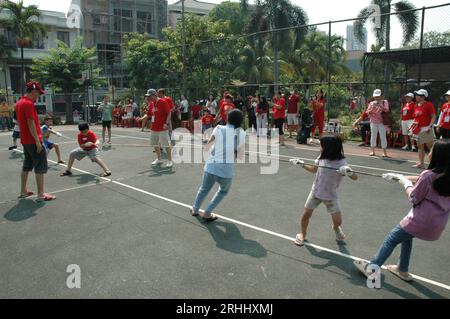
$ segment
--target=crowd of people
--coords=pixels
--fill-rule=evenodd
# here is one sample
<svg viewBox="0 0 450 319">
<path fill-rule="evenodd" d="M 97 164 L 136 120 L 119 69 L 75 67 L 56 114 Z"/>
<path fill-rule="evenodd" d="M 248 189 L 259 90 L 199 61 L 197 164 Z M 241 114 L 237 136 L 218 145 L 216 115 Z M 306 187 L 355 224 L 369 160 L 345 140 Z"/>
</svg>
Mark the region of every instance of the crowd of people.
<svg viewBox="0 0 450 319">
<path fill-rule="evenodd" d="M 424 168 L 425 146 L 429 149 L 430 165 L 418 176 L 406 176 L 390 173 L 382 175 L 386 181 L 398 181 L 403 187 L 413 207 L 405 218 L 388 234 L 377 252 L 370 262 L 356 261 L 355 266 L 367 277 L 373 276 L 373 266 L 381 268 L 398 244 L 402 246 L 398 265 L 388 265 L 387 269 L 407 282 L 412 280 L 409 269 L 413 238 L 431 241 L 438 240 L 445 228 L 450 214 L 450 143 L 448 139 L 450 131 L 450 91 L 445 94 L 447 103 L 442 107 L 438 122 L 438 132 L 445 138 L 436 142 L 432 127 L 436 116 L 433 104 L 427 101 L 428 92 L 422 89 L 414 92 L 415 104 L 412 94 L 407 94 L 407 101 L 402 109 L 404 128 L 411 133 L 419 148 L 420 162 L 415 166 Z M 225 92 L 222 99 L 215 103 L 213 97 L 208 98 L 208 103 L 203 110 L 206 124 L 215 127 L 204 148 L 211 153 L 204 166 L 202 181 L 190 210 L 191 216 L 199 216 L 207 223 L 219 218 L 214 211 L 229 193 L 235 174 L 234 168 L 236 160 L 244 156 L 246 133 L 243 129 L 244 114 L 253 108 L 256 120 L 257 134 L 261 134 L 270 105 L 264 96 L 252 97 L 247 105 L 242 96 L 234 100 L 230 92 Z M 359 178 L 346 161 L 341 138 L 337 135 L 320 137 L 321 153 L 313 165 L 307 165 L 300 159 L 292 159 L 293 164 L 299 164 L 308 171 L 315 174 L 315 179 L 306 202 L 294 243 L 299 246 L 305 245 L 308 225 L 314 211 L 322 202 L 331 216 L 332 226 L 338 242 L 344 241 L 346 236 L 342 228 L 343 219 L 339 196 L 339 187 L 345 175 L 355 181 Z M 44 192 L 44 176 L 47 172 L 47 153 L 55 147 L 59 163 L 64 165 L 58 145 L 50 141 L 51 134 L 61 135 L 51 128 L 47 119 L 40 125 L 34 103 L 44 91 L 38 82 L 29 82 L 26 86 L 26 94 L 16 104 L 16 118 L 24 155 L 19 199 L 34 195 L 27 187 L 28 173 L 34 170 L 38 191 L 37 202 L 54 200 L 56 196 Z M 146 96 L 148 106 L 147 113 L 139 119 L 144 127 L 149 120 L 151 133 L 150 140 L 157 157 L 151 165 L 161 165 L 161 147 L 166 148 L 168 159 L 166 167 L 172 168 L 170 136 L 172 113 L 177 107 L 163 90 L 148 89 Z M 99 156 L 100 141 L 86 122 L 78 125 L 78 147 L 70 152 L 67 168 L 60 176 L 71 176 L 74 161 L 88 157 L 103 169 L 102 177 L 110 176 L 112 172 Z M 363 113 L 370 119 L 372 153 L 376 146 L 376 136 L 380 134 L 382 148 L 386 157 L 385 125 L 382 116 L 389 108 L 388 102 L 382 99 L 381 90 L 374 90 L 374 98 Z M 319 137 L 323 133 L 324 105 L 323 92 L 318 91 L 310 100 L 312 110 L 310 128 L 318 129 Z M 283 129 L 286 102 L 280 91 L 272 100 L 273 126 L 279 129 L 280 144 L 284 144 Z M 111 126 L 113 110 L 106 96 L 98 109 L 102 113 L 103 141 L 105 145 L 105 133 L 108 128 L 108 139 L 107 144 L 111 144 Z M 287 113 L 293 115 L 288 118 L 288 127 L 297 125 L 294 119 L 299 117 L 299 93 L 294 91 L 289 98 Z M 217 182 L 219 189 L 203 211 L 201 206 L 210 191 Z"/>
</svg>

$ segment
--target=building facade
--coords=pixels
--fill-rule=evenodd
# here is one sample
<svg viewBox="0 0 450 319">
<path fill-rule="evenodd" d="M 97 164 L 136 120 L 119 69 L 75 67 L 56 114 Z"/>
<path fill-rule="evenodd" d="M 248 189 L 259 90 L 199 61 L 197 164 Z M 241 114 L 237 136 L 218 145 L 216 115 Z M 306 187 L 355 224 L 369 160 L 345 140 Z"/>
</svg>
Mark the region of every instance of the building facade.
<svg viewBox="0 0 450 319">
<path fill-rule="evenodd" d="M 360 51 L 367 52 L 368 44 L 368 36 L 367 29 L 365 28 L 363 29 L 364 39 L 362 42 L 357 39 L 354 34 L 354 26 L 352 25 L 347 25 L 347 29 L 346 36 L 347 34 L 346 43 L 346 50 L 349 51 Z"/>
<path fill-rule="evenodd" d="M 185 13 L 190 14 L 195 14 L 200 16 L 204 16 L 208 14 L 217 4 L 205 2 L 194 0 L 184 0 Z M 168 6 L 168 26 L 175 27 L 178 21 L 181 20 L 182 14 L 182 0 L 180 0 Z"/>
</svg>

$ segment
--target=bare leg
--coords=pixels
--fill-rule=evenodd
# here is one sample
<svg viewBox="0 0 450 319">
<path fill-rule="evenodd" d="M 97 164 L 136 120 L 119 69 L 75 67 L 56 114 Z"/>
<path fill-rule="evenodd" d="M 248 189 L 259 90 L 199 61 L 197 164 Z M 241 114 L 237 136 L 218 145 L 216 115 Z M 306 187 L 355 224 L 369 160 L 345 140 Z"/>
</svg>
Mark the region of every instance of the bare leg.
<svg viewBox="0 0 450 319">
<path fill-rule="evenodd" d="M 303 215 L 301 219 L 300 224 L 301 233 L 303 237 L 302 239 L 304 240 L 306 238 L 307 230 L 309 223 L 309 221 L 312 215 L 314 210 L 312 209 L 305 208 L 304 211 Z"/>
<path fill-rule="evenodd" d="M 43 197 L 44 195 L 44 175 L 42 174 L 35 174 L 36 182 L 37 185 L 38 197 Z"/>
<path fill-rule="evenodd" d="M 26 171 L 22 171 L 21 176 L 21 195 L 27 194 L 28 191 L 27 186 L 28 172 Z"/>
<path fill-rule="evenodd" d="M 157 156 L 157 159 L 160 160 L 161 160 L 161 150 L 159 146 L 157 147 L 155 147 L 155 152 Z"/>
<path fill-rule="evenodd" d="M 342 214 L 340 213 L 333 213 L 335 214 L 331 214 L 333 224 L 332 226 L 334 230 L 337 230 L 342 224 Z"/>
<path fill-rule="evenodd" d="M 105 134 L 106 128 L 104 125 L 102 128 L 102 142 L 105 143 Z"/>
<path fill-rule="evenodd" d="M 166 150 L 167 156 L 169 161 L 172 161 L 171 147 L 170 147 L 166 148 Z"/>
<path fill-rule="evenodd" d="M 60 152 L 60 148 L 58 144 L 54 144 L 55 152 L 56 153 L 58 162 L 62 161 Z"/>
<path fill-rule="evenodd" d="M 111 142 L 111 128 L 108 127 L 107 131 L 108 129 L 108 142 Z"/>
<path fill-rule="evenodd" d="M 419 151 L 418 149 L 419 160 L 419 164 L 422 165 L 424 164 L 425 152 L 425 148 L 424 150 L 425 144 L 420 144 L 418 145 Z"/>
<path fill-rule="evenodd" d="M 67 167 L 67 171 L 71 172 L 71 169 L 73 165 L 75 158 L 73 155 L 70 155 L 69 160 Z"/>
<path fill-rule="evenodd" d="M 103 169 L 105 173 L 110 172 L 109 168 L 107 166 L 100 158 L 97 158 L 92 161 L 95 162 Z"/>
</svg>

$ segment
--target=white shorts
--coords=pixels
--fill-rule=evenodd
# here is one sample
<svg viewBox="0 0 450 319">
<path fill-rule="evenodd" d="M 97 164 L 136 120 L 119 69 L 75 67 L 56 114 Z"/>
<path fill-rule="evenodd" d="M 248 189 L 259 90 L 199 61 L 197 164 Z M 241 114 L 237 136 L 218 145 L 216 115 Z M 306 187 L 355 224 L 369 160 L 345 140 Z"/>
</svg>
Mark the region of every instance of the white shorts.
<svg viewBox="0 0 450 319">
<path fill-rule="evenodd" d="M 402 119 L 401 123 L 402 131 L 402 135 L 407 136 L 405 135 L 409 135 L 413 134 L 408 131 L 409 128 L 413 123 L 415 121 L 411 120 L 403 121 Z"/>
<path fill-rule="evenodd" d="M 169 134 L 167 130 L 158 132 L 154 131 L 151 131 L 151 133 L 150 142 L 153 147 L 157 147 L 157 145 L 159 145 L 166 148 L 170 146 L 169 139 Z"/>
<path fill-rule="evenodd" d="M 299 116 L 297 114 L 293 113 L 288 113 L 287 116 L 287 125 L 298 125 L 298 118 Z"/>
</svg>

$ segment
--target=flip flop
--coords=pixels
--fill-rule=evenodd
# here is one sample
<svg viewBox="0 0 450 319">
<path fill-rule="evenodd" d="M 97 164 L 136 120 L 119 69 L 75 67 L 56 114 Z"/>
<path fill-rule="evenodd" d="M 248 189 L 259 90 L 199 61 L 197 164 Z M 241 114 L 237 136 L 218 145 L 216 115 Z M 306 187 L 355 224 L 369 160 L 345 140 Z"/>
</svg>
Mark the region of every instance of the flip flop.
<svg viewBox="0 0 450 319">
<path fill-rule="evenodd" d="M 297 234 L 295 240 L 294 239 L 294 244 L 301 247 L 302 246 L 304 246 L 304 237 L 302 240 L 300 237 L 301 234 Z"/>
<path fill-rule="evenodd" d="M 398 269 L 397 265 L 386 265 L 387 270 L 389 271 L 401 279 L 407 282 L 409 282 L 413 281 L 413 277 L 408 273 L 408 275 L 406 276 L 401 274 L 398 270 Z"/>
<path fill-rule="evenodd" d="M 25 194 L 21 194 L 17 197 L 20 199 L 23 199 L 34 195 L 35 194 L 31 191 L 27 191 L 27 193 Z"/>
<path fill-rule="evenodd" d="M 218 216 L 214 214 L 210 213 L 212 214 L 204 215 L 203 214 L 202 218 L 205 222 L 209 222 L 214 221 L 218 219 Z"/>
<path fill-rule="evenodd" d="M 68 172 L 67 170 L 63 172 L 59 175 L 62 176 L 71 176 L 73 173 L 69 171 Z"/>
<path fill-rule="evenodd" d="M 102 177 L 106 177 L 111 176 L 112 172 L 111 171 L 107 171 L 109 172 L 102 173 L 98 176 Z"/>
<path fill-rule="evenodd" d="M 199 215 L 199 213 L 198 212 L 194 212 L 193 208 L 191 208 L 190 211 L 191 215 L 194 216 L 194 217 Z"/>
<path fill-rule="evenodd" d="M 375 153 L 370 153 L 369 156 L 374 157 L 376 156 Z"/>
<path fill-rule="evenodd" d="M 55 200 L 57 198 L 53 195 L 49 194 L 44 194 L 44 197 L 38 197 L 36 200 L 36 202 L 40 202 L 49 201 Z"/>
</svg>

